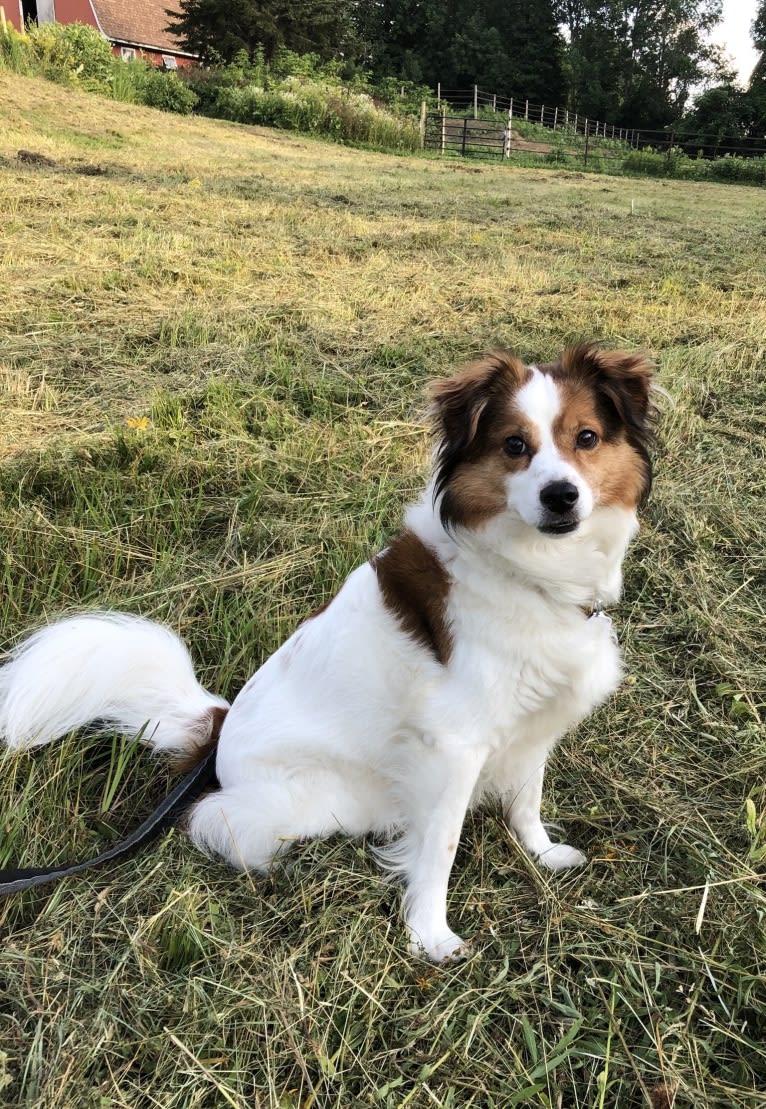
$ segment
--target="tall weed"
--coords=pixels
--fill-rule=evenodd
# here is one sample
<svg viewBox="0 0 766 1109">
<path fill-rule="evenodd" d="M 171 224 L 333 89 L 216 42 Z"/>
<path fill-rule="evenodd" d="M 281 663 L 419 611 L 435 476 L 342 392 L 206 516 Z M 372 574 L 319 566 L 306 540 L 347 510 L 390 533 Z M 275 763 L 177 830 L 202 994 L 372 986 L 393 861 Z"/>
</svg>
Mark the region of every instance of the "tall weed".
<svg viewBox="0 0 766 1109">
<path fill-rule="evenodd" d="M 419 145 L 418 129 L 412 121 L 382 110 L 365 94 L 344 92 L 341 88 L 312 81 L 302 82 L 295 78 L 286 78 L 279 87 L 265 88 L 252 84 L 241 86 L 221 86 L 214 90 L 208 86 L 205 94 L 200 96 L 200 109 L 207 114 L 237 122 L 270 126 L 320 135 L 342 142 L 359 142 L 397 150 L 416 150 Z"/>
<path fill-rule="evenodd" d="M 29 47 L 38 73 L 50 80 L 66 84 L 77 84 L 89 91 L 105 92 L 109 90 L 113 59 L 110 43 L 94 28 L 76 22 L 71 24 L 49 23 L 30 26 L 28 34 Z"/>
<path fill-rule="evenodd" d="M 36 71 L 31 53 L 28 35 L 16 31 L 11 25 L 6 25 L 6 30 L 0 30 L 0 66 L 24 76 L 30 76 L 35 75 Z"/>
</svg>

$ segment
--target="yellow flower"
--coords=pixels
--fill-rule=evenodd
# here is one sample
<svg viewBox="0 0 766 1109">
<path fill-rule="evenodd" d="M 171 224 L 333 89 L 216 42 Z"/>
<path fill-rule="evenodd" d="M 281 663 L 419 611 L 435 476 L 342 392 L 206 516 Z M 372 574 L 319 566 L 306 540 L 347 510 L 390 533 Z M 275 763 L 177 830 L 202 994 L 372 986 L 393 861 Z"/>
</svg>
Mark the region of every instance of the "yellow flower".
<svg viewBox="0 0 766 1109">
<path fill-rule="evenodd" d="M 145 416 L 139 417 L 127 417 L 126 423 L 129 428 L 137 430 L 146 430 L 150 424 L 149 418 Z"/>
</svg>

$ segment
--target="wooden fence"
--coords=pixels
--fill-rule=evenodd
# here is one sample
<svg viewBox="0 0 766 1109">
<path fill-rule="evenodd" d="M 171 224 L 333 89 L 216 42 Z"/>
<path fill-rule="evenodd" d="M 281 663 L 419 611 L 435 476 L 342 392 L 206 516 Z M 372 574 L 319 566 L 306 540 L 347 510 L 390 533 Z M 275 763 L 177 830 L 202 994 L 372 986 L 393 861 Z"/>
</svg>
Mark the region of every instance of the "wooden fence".
<svg viewBox="0 0 766 1109">
<path fill-rule="evenodd" d="M 427 149 L 438 149 L 441 153 L 454 152 L 464 156 L 471 153 L 478 153 L 488 155 L 496 154 L 500 157 L 507 157 L 508 129 L 496 123 L 439 113 L 431 113 L 426 116 L 423 146 Z"/>
<path fill-rule="evenodd" d="M 518 133 L 514 126 L 516 121 L 509 111 L 504 121 L 475 119 L 468 116 L 448 115 L 445 111 L 427 113 L 424 106 L 421 116 L 421 136 L 423 148 L 444 154 L 471 155 L 509 159 L 515 155 L 542 156 L 555 163 L 588 165 L 590 160 L 597 157 L 602 161 L 624 157 L 624 150 L 605 140 L 603 133 L 597 135 L 590 130 L 590 121 L 584 121 L 584 132 L 561 128 L 558 135 L 552 136 L 550 142 L 526 138 Z"/>
<path fill-rule="evenodd" d="M 489 109 L 555 130 L 562 129 L 583 135 L 587 133 L 594 138 L 608 138 L 636 146 L 639 131 L 634 128 L 621 127 L 554 105 L 539 104 L 528 100 L 487 93 L 475 86 L 467 90 L 450 90 L 439 84 L 436 90 L 437 101 L 447 112 L 451 109 L 472 112 L 473 119 L 479 119 L 481 109 Z"/>
<path fill-rule="evenodd" d="M 499 149 L 503 145 L 497 134 L 508 128 L 512 131 L 514 121 L 523 120 L 564 134 L 563 144 L 569 144 L 570 152 L 579 154 L 586 163 L 597 151 L 600 158 L 607 161 L 618 156 L 605 140 L 613 140 L 621 145 L 622 155 L 626 146 L 639 150 L 647 148 L 670 156 L 674 150 L 682 151 L 693 158 L 715 159 L 723 156 L 760 157 L 766 155 L 764 136 L 753 136 L 739 143 L 726 143 L 720 135 L 695 134 L 687 136 L 670 128 L 658 129 L 619 126 L 559 107 L 485 92 L 475 85 L 471 89 L 453 90 L 438 84 L 436 91 L 437 102 L 448 119 L 454 118 L 449 113 L 461 112 L 460 119 L 467 115 L 477 124 L 477 131 L 467 129 L 464 144 L 461 137 L 461 153 L 468 154 L 474 149 L 478 152 L 479 129 L 485 130 L 486 148 L 488 153 Z M 454 151 L 455 147 L 448 134 L 446 143 L 435 143 L 432 136 L 433 124 L 429 124 L 430 131 L 423 145 Z M 549 153 L 553 150 L 562 151 L 562 141 L 557 135 L 549 149 L 535 151 L 532 147 L 546 145 L 528 143 L 528 153 Z M 492 113 L 504 115 L 508 121 L 507 128 L 480 118 L 490 114 L 488 108 Z M 520 144 L 506 144 L 506 157 Z"/>
</svg>

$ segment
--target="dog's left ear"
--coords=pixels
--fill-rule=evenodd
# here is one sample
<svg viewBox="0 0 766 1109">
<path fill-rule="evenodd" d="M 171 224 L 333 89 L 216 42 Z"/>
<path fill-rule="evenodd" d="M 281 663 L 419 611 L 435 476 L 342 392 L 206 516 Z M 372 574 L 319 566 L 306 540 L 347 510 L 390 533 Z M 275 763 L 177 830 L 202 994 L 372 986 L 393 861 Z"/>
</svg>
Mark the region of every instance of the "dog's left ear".
<svg viewBox="0 0 766 1109">
<path fill-rule="evenodd" d="M 610 400 L 623 424 L 644 436 L 648 436 L 653 415 L 651 393 L 654 365 L 643 353 L 603 350 L 598 347 L 588 345 L 567 350 L 562 359 L 566 367 L 575 374 L 579 372 L 593 381 L 600 393 Z"/>
</svg>

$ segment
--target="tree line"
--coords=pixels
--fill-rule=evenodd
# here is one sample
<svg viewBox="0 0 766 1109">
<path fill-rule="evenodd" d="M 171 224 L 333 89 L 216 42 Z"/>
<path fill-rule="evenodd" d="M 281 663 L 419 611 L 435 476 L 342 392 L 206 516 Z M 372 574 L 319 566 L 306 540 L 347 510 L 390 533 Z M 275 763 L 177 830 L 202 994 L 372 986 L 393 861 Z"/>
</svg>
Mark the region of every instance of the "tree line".
<svg viewBox="0 0 766 1109">
<path fill-rule="evenodd" d="M 168 10 L 169 28 L 187 48 L 209 63 L 230 63 L 244 52 L 252 59 L 258 50 L 268 60 L 283 48 L 339 62 L 349 77 L 363 70 L 375 79 L 394 78 L 435 88 L 464 89 L 476 83 L 488 92 L 560 106 L 619 126 L 662 129 L 676 126 L 688 140 L 698 133 L 702 143 L 739 139 L 766 143 L 766 0 L 761 0 L 751 34 L 761 57 L 746 88 L 741 87 L 720 49 L 710 44 L 709 35 L 721 19 L 721 0 L 177 0 L 176 10 Z"/>
</svg>

